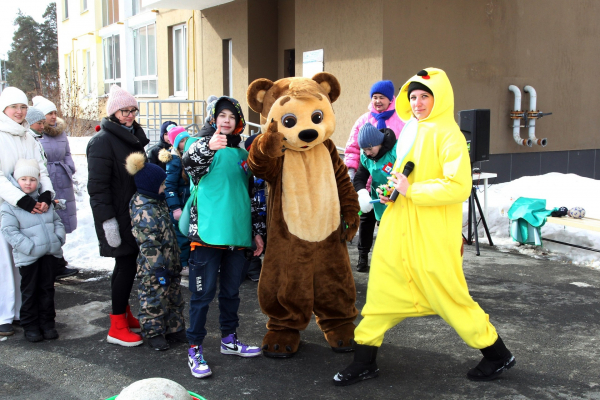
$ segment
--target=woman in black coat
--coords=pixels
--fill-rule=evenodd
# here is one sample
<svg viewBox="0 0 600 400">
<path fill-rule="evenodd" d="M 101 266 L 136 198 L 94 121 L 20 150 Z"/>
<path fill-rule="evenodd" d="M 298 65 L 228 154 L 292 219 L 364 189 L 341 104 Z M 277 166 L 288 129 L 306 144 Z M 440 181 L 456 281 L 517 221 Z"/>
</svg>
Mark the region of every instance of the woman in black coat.
<svg viewBox="0 0 600 400">
<path fill-rule="evenodd" d="M 135 120 L 138 111 L 136 98 L 116 85 L 112 85 L 107 104 L 108 117 L 102 120 L 101 129 L 90 141 L 87 147 L 88 171 L 88 189 L 100 250 L 101 256 L 115 258 L 115 266 L 111 281 L 112 303 L 111 326 L 107 338 L 108 342 L 129 347 L 138 345 L 143 343 L 141 336 L 131 331 L 140 329 L 139 323 L 131 313 L 128 302 L 137 270 L 137 258 L 139 250 L 131 231 L 131 220 L 129 212 L 129 202 L 137 189 L 133 178 L 125 168 L 125 160 L 128 155 L 135 152 L 144 152 L 144 148 L 149 142 L 142 128 Z"/>
</svg>

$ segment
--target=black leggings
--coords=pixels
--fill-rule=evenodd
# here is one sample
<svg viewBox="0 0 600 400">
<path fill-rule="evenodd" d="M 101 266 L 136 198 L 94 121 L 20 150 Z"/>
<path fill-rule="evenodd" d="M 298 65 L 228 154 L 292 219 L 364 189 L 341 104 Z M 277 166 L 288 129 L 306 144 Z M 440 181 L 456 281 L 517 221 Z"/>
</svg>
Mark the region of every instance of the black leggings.
<svg viewBox="0 0 600 400">
<path fill-rule="evenodd" d="M 131 291 L 137 271 L 137 254 L 115 257 L 115 268 L 114 268 L 111 280 L 111 288 L 112 310 L 113 315 L 125 314 Z"/>
<path fill-rule="evenodd" d="M 373 236 L 375 228 L 376 223 L 376 219 L 374 210 L 370 211 L 371 212 L 361 214 L 360 218 L 360 222 L 358 235 L 359 239 L 358 244 L 358 248 L 359 254 L 367 255 L 371 250 L 373 243 Z"/>
</svg>

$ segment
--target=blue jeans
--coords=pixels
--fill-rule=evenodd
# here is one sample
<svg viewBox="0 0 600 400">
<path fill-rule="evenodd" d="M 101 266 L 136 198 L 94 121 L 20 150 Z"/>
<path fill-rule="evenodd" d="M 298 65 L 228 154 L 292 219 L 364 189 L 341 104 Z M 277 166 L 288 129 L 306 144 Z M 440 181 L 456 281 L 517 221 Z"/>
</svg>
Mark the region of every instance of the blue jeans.
<svg viewBox="0 0 600 400">
<path fill-rule="evenodd" d="M 222 335 L 234 334 L 239 324 L 238 311 L 240 302 L 239 295 L 239 289 L 245 262 L 244 251 L 240 250 L 219 249 L 200 246 L 190 253 L 189 262 L 189 288 L 191 293 L 189 327 L 187 331 L 187 338 L 190 345 L 201 345 L 207 333 L 205 326 L 208 309 L 216 293 L 217 278 L 219 278 L 219 315 L 220 328 Z"/>
</svg>

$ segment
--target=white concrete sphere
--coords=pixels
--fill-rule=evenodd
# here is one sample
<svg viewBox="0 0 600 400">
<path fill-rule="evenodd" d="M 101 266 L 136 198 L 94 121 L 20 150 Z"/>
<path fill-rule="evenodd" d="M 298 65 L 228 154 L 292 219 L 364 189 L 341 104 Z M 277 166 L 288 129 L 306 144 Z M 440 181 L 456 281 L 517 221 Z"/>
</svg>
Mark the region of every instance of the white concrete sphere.
<svg viewBox="0 0 600 400">
<path fill-rule="evenodd" d="M 127 387 L 117 396 L 116 400 L 192 400 L 191 396 L 185 388 L 176 382 L 167 379 L 159 378 L 150 378 L 148 379 L 140 380 L 133 383 Z"/>
</svg>

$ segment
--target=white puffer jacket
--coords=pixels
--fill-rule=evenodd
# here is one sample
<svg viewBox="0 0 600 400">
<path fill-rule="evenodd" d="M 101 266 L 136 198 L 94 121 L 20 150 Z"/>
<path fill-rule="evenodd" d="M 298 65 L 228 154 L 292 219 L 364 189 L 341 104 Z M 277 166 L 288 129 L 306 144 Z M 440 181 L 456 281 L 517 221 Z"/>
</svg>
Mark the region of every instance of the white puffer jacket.
<svg viewBox="0 0 600 400">
<path fill-rule="evenodd" d="M 6 240 L 12 247 L 13 258 L 16 267 L 31 265 L 38 259 L 45 255 L 49 254 L 59 258 L 63 256 L 62 246 L 65 242 L 66 233 L 60 218 L 51 205 L 48 211 L 42 214 L 33 214 L 5 201 L 0 207 L 1 220 L 0 229 Z M 29 195 L 37 200 L 40 192 L 36 192 Z M 11 185 L 18 186 L 17 182 L 10 176 Z"/>
<path fill-rule="evenodd" d="M 14 186 L 8 178 L 12 176 L 17 159 L 37 159 L 40 170 L 40 176 L 41 192 L 50 191 L 54 199 L 54 190 L 47 171 L 45 160 L 35 139 L 28 133 L 29 129 L 29 125 L 25 120 L 22 124 L 18 124 L 0 110 L 0 205 L 5 201 L 14 206 L 25 195 L 19 188 Z"/>
</svg>

